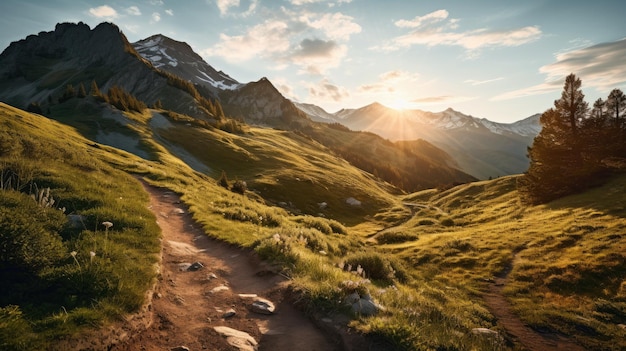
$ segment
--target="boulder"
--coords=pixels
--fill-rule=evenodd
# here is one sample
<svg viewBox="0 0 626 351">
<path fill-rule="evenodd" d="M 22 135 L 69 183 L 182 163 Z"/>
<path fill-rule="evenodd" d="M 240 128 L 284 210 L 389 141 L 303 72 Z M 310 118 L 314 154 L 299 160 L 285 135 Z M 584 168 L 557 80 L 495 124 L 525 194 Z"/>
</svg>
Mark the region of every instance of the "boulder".
<svg viewBox="0 0 626 351">
<path fill-rule="evenodd" d="M 224 326 L 217 326 L 213 328 L 217 333 L 226 338 L 228 344 L 242 351 L 258 351 L 258 342 L 250 335 L 248 333 Z"/>
<path fill-rule="evenodd" d="M 275 309 L 275 308 L 274 304 L 270 301 L 269 300 L 257 297 L 253 302 L 251 305 L 251 311 L 256 313 L 263 314 L 267 314 L 269 315 L 274 313 Z"/>
</svg>

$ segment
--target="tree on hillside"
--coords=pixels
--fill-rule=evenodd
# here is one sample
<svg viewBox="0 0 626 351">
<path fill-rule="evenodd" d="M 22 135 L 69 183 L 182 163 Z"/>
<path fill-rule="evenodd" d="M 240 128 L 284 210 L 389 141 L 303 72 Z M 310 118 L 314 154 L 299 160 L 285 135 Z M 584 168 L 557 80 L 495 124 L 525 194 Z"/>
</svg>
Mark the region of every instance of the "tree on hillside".
<svg viewBox="0 0 626 351">
<path fill-rule="evenodd" d="M 619 92 L 614 91 L 606 102 L 601 99 L 597 99 L 590 111 L 584 99 L 584 95 L 581 90 L 581 81 L 573 73 L 566 77 L 561 99 L 555 101 L 554 107 L 543 113 L 540 119 L 542 130 L 528 150 L 531 165 L 519 183 L 520 192 L 524 200 L 531 203 L 542 203 L 583 190 L 599 183 L 616 168 L 609 164 L 619 164 L 626 155 L 622 140 L 619 136 L 623 133 L 623 123 L 609 122 L 610 117 L 618 121 L 624 108 L 615 106 L 621 98 Z"/>
<path fill-rule="evenodd" d="M 615 128 L 621 128 L 623 123 L 621 120 L 624 113 L 626 109 L 626 95 L 619 89 L 613 89 L 610 93 L 607 99 L 606 104 L 608 113 L 613 120 Z"/>
<path fill-rule="evenodd" d="M 569 125 L 571 135 L 576 137 L 578 133 L 579 122 L 585 117 L 588 110 L 588 105 L 584 100 L 584 95 L 581 89 L 582 81 L 572 73 L 566 77 L 563 91 L 560 99 L 554 102 L 555 108 L 562 118 L 566 120 Z"/>
<path fill-rule="evenodd" d="M 83 98 L 87 96 L 87 94 L 84 86 L 82 82 L 81 82 L 78 90 L 77 95 L 79 98 Z"/>
</svg>

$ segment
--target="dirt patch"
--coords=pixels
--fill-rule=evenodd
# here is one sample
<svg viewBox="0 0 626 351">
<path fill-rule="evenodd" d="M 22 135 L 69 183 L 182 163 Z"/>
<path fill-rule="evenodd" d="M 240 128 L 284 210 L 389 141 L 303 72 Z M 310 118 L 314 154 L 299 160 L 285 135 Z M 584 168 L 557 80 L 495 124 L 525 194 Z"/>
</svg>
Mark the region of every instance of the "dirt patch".
<svg viewBox="0 0 626 351">
<path fill-rule="evenodd" d="M 513 313 L 511 306 L 503 294 L 502 291 L 508 280 L 508 276 L 512 267 L 508 267 L 503 273 L 498 276 L 490 283 L 487 291 L 483 296 L 485 302 L 489 310 L 497 319 L 499 324 L 515 342 L 523 347 L 522 350 L 535 351 L 557 351 L 561 350 L 574 351 L 585 351 L 585 349 L 575 343 L 562 335 L 551 333 L 540 333 L 526 325 L 523 322 L 517 315 Z"/>
<path fill-rule="evenodd" d="M 143 332 L 134 334 L 126 342 L 112 346 L 111 350 L 130 350 L 161 351 L 184 345 L 191 350 L 233 350 L 224 337 L 220 336 L 213 328 L 217 326 L 227 326 L 247 333 L 259 341 L 259 350 L 339 350 L 343 348 L 332 335 L 321 330 L 292 305 L 289 296 L 289 282 L 282 276 L 274 273 L 273 267 L 263 263 L 252 252 L 214 240 L 206 236 L 192 219 L 177 195 L 165 189 L 151 187 L 143 184 L 150 195 L 150 208 L 156 215 L 163 234 L 162 267 L 152 302 L 153 323 Z M 249 308 L 253 295 L 270 299 L 276 306 L 276 313 L 272 315 L 263 315 L 251 312 Z M 197 262 L 203 266 L 196 270 L 187 270 L 188 265 Z M 227 317 L 229 311 L 235 314 Z"/>
</svg>

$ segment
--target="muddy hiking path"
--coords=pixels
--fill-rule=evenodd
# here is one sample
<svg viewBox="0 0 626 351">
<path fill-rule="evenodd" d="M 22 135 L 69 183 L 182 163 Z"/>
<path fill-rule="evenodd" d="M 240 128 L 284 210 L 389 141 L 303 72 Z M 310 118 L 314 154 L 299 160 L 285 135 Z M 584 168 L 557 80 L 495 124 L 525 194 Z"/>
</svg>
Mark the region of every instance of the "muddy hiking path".
<svg viewBox="0 0 626 351">
<path fill-rule="evenodd" d="M 193 220 L 178 195 L 166 189 L 151 186 L 142 181 L 143 186 L 150 196 L 150 208 L 155 214 L 162 233 L 162 259 L 159 277 L 152 296 L 152 321 L 148 328 L 130 336 L 128 340 L 113 346 L 110 350 L 125 351 L 136 350 L 157 351 L 187 348 L 192 351 L 201 350 L 237 350 L 214 328 L 224 326 L 249 334 L 258 344 L 258 350 L 302 350 L 307 351 L 343 350 L 341 338 L 321 329 L 302 313 L 294 307 L 286 278 L 272 271 L 272 267 L 264 263 L 248 249 L 243 249 L 208 237 Z M 255 296 L 267 299 L 275 305 L 275 313 L 270 315 L 262 314 L 251 311 L 250 306 Z M 204 266 L 196 270 L 188 269 L 189 265 L 198 262 Z M 242 345 L 241 350 L 254 350 L 251 345 Z"/>
</svg>

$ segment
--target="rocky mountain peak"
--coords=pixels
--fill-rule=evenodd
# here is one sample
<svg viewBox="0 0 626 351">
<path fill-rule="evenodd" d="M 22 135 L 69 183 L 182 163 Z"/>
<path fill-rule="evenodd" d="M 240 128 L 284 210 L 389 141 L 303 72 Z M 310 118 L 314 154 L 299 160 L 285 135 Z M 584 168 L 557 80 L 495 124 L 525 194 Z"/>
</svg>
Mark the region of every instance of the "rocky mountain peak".
<svg viewBox="0 0 626 351">
<path fill-rule="evenodd" d="M 178 76 L 186 80 L 209 89 L 215 95 L 221 90 L 231 90 L 240 86 L 239 82 L 221 71 L 218 71 L 210 65 L 185 42 L 174 40 L 162 34 L 157 34 L 131 44 L 142 57 L 151 62 L 154 67 L 161 69 Z"/>
</svg>

